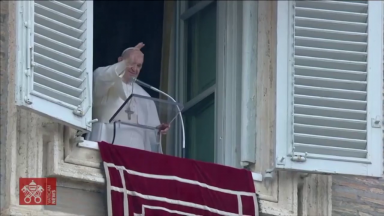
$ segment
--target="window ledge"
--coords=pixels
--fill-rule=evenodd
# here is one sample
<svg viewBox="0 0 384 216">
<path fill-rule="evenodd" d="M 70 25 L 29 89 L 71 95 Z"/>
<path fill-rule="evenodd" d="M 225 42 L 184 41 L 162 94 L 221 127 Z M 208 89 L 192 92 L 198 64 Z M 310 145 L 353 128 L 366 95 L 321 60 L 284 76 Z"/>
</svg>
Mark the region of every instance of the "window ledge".
<svg viewBox="0 0 384 216">
<path fill-rule="evenodd" d="M 84 140 L 83 142 L 78 143 L 78 146 L 84 148 L 92 149 L 97 150 L 99 150 L 98 145 L 98 143 L 93 141 Z M 252 177 L 254 181 L 262 182 L 263 178 L 262 174 L 260 173 L 258 173 L 252 172 Z"/>
<path fill-rule="evenodd" d="M 78 146 L 84 148 L 92 149 L 97 150 L 99 150 L 98 145 L 98 143 L 93 141 L 84 140 L 83 142 L 78 143 Z"/>
</svg>

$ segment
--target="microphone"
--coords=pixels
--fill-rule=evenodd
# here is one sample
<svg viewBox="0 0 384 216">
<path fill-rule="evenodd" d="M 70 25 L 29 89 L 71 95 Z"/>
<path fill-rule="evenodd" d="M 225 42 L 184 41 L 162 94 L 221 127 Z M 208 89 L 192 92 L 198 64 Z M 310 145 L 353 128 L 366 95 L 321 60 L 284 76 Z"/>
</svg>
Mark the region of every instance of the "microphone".
<svg viewBox="0 0 384 216">
<path fill-rule="evenodd" d="M 175 99 L 166 93 L 146 83 L 139 80 L 135 77 L 131 77 L 132 81 L 135 82 L 141 86 L 142 86 L 155 91 L 163 95 L 164 95 L 170 99 L 174 102 L 177 103 Z M 181 111 L 179 107 L 180 106 L 177 106 L 179 117 L 181 122 L 182 132 L 182 157 L 185 158 L 185 132 L 183 119 Z"/>
</svg>

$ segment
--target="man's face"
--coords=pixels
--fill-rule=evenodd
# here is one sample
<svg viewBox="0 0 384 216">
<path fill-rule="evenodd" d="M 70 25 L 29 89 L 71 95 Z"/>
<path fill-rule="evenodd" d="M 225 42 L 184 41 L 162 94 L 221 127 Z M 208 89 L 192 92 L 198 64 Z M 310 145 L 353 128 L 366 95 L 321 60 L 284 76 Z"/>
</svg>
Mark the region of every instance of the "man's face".
<svg viewBox="0 0 384 216">
<path fill-rule="evenodd" d="M 125 60 L 127 61 L 127 66 L 126 71 L 124 75 L 124 78 L 138 77 L 140 72 L 141 71 L 144 59 L 144 55 L 141 51 L 137 50 L 130 50 L 130 52 L 125 53 L 123 57 L 118 59 L 120 60 L 118 61 Z"/>
</svg>

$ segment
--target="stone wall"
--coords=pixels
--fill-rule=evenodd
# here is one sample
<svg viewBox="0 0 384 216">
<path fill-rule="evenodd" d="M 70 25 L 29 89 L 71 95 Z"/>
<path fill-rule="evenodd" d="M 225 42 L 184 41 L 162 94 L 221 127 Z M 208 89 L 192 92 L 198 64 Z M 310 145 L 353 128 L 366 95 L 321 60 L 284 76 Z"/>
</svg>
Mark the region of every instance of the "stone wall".
<svg viewBox="0 0 384 216">
<path fill-rule="evenodd" d="M 8 78 L 7 74 L 8 48 L 8 20 L 9 18 L 8 13 L 8 9 L 9 1 L 0 1 L 0 207 L 2 208 L 9 204 L 5 198 L 5 185 L 5 146 L 7 130 L 7 110 Z"/>
<path fill-rule="evenodd" d="M 333 176 L 332 195 L 332 210 L 334 216 L 353 216 L 357 215 L 362 216 L 379 216 L 384 215 L 384 173 L 383 177 L 379 179 L 359 177 L 343 176 Z"/>
<path fill-rule="evenodd" d="M 333 176 L 332 197 L 332 201 L 333 199 L 332 208 L 333 216 L 380 216 L 384 215 L 384 178 L 378 179 L 373 179 L 360 177 L 338 176 Z"/>
</svg>

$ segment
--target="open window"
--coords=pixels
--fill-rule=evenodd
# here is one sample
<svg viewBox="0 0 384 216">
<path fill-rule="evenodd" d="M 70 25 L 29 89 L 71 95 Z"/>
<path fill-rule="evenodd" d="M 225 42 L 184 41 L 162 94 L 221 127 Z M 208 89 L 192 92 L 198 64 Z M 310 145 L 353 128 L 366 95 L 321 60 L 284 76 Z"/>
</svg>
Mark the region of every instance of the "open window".
<svg viewBox="0 0 384 216">
<path fill-rule="evenodd" d="M 140 79 L 173 95 L 187 106 L 184 113 L 187 133 L 187 157 L 196 159 L 232 165 L 239 161 L 224 162 L 224 152 L 230 153 L 237 142 L 218 141 L 217 137 L 224 133 L 221 128 L 217 131 L 217 123 L 223 120 L 216 118 L 222 113 L 226 103 L 223 99 L 223 90 L 236 91 L 236 86 L 225 88 L 223 78 L 229 74 L 221 65 L 225 60 L 229 66 L 232 62 L 224 59 L 224 33 L 227 20 L 218 18 L 226 16 L 225 2 L 209 1 L 189 1 L 179 2 L 153 1 L 149 2 L 131 1 L 110 2 L 106 1 L 30 1 L 19 3 L 18 41 L 17 100 L 18 105 L 61 122 L 76 130 L 92 131 L 92 71 L 98 67 L 110 65 L 116 62 L 123 49 L 143 41 L 146 45 L 143 49 L 145 60 Z M 176 139 L 168 139 L 167 154 L 182 156 L 177 150 L 181 145 L 180 131 L 175 131 Z M 147 91 L 154 97 L 160 97 L 156 92 Z M 232 23 L 234 28 L 238 23 Z M 178 18 L 174 19 L 177 12 Z M 232 127 L 238 127 L 237 123 Z"/>
<path fill-rule="evenodd" d="M 382 116 L 383 48 L 383 12 L 382 1 L 278 1 L 277 47 L 277 129 L 276 136 L 277 146 L 276 167 L 282 169 L 338 174 L 346 174 L 381 177 L 383 172 Z"/>
<path fill-rule="evenodd" d="M 185 121 L 186 139 L 186 157 L 193 159 L 240 167 L 240 156 L 236 150 L 240 148 L 240 118 L 235 117 L 240 114 L 241 78 L 241 40 L 240 42 L 242 27 L 239 17 L 242 4 L 238 2 L 229 3 L 228 1 L 177 1 L 175 7 L 174 64 L 170 76 L 174 83 L 170 92 L 184 105 L 183 116 Z M 170 137 L 167 148 L 173 150 L 172 154 L 181 156 L 181 146 L 175 144 L 182 143 L 181 132 L 177 130 L 175 136 Z"/>
<path fill-rule="evenodd" d="M 17 100 L 18 104 L 29 109 L 56 119 L 75 128 L 83 130 L 91 130 L 92 110 L 92 78 L 93 72 L 97 67 L 115 64 L 122 51 L 127 47 L 135 45 L 143 40 L 147 46 L 143 49 L 146 53 L 145 60 L 146 64 L 143 69 L 140 78 L 144 81 L 156 87 L 160 85 L 161 52 L 162 48 L 163 1 L 145 2 L 132 2 L 124 1 L 120 2 L 94 1 L 33 1 L 21 3 L 19 8 L 22 15 L 19 24 L 19 37 L 20 47 L 18 55 L 18 84 Z M 153 97 L 158 97 L 157 93 L 149 92 Z M 142 17 L 142 13 L 147 15 Z"/>
</svg>

